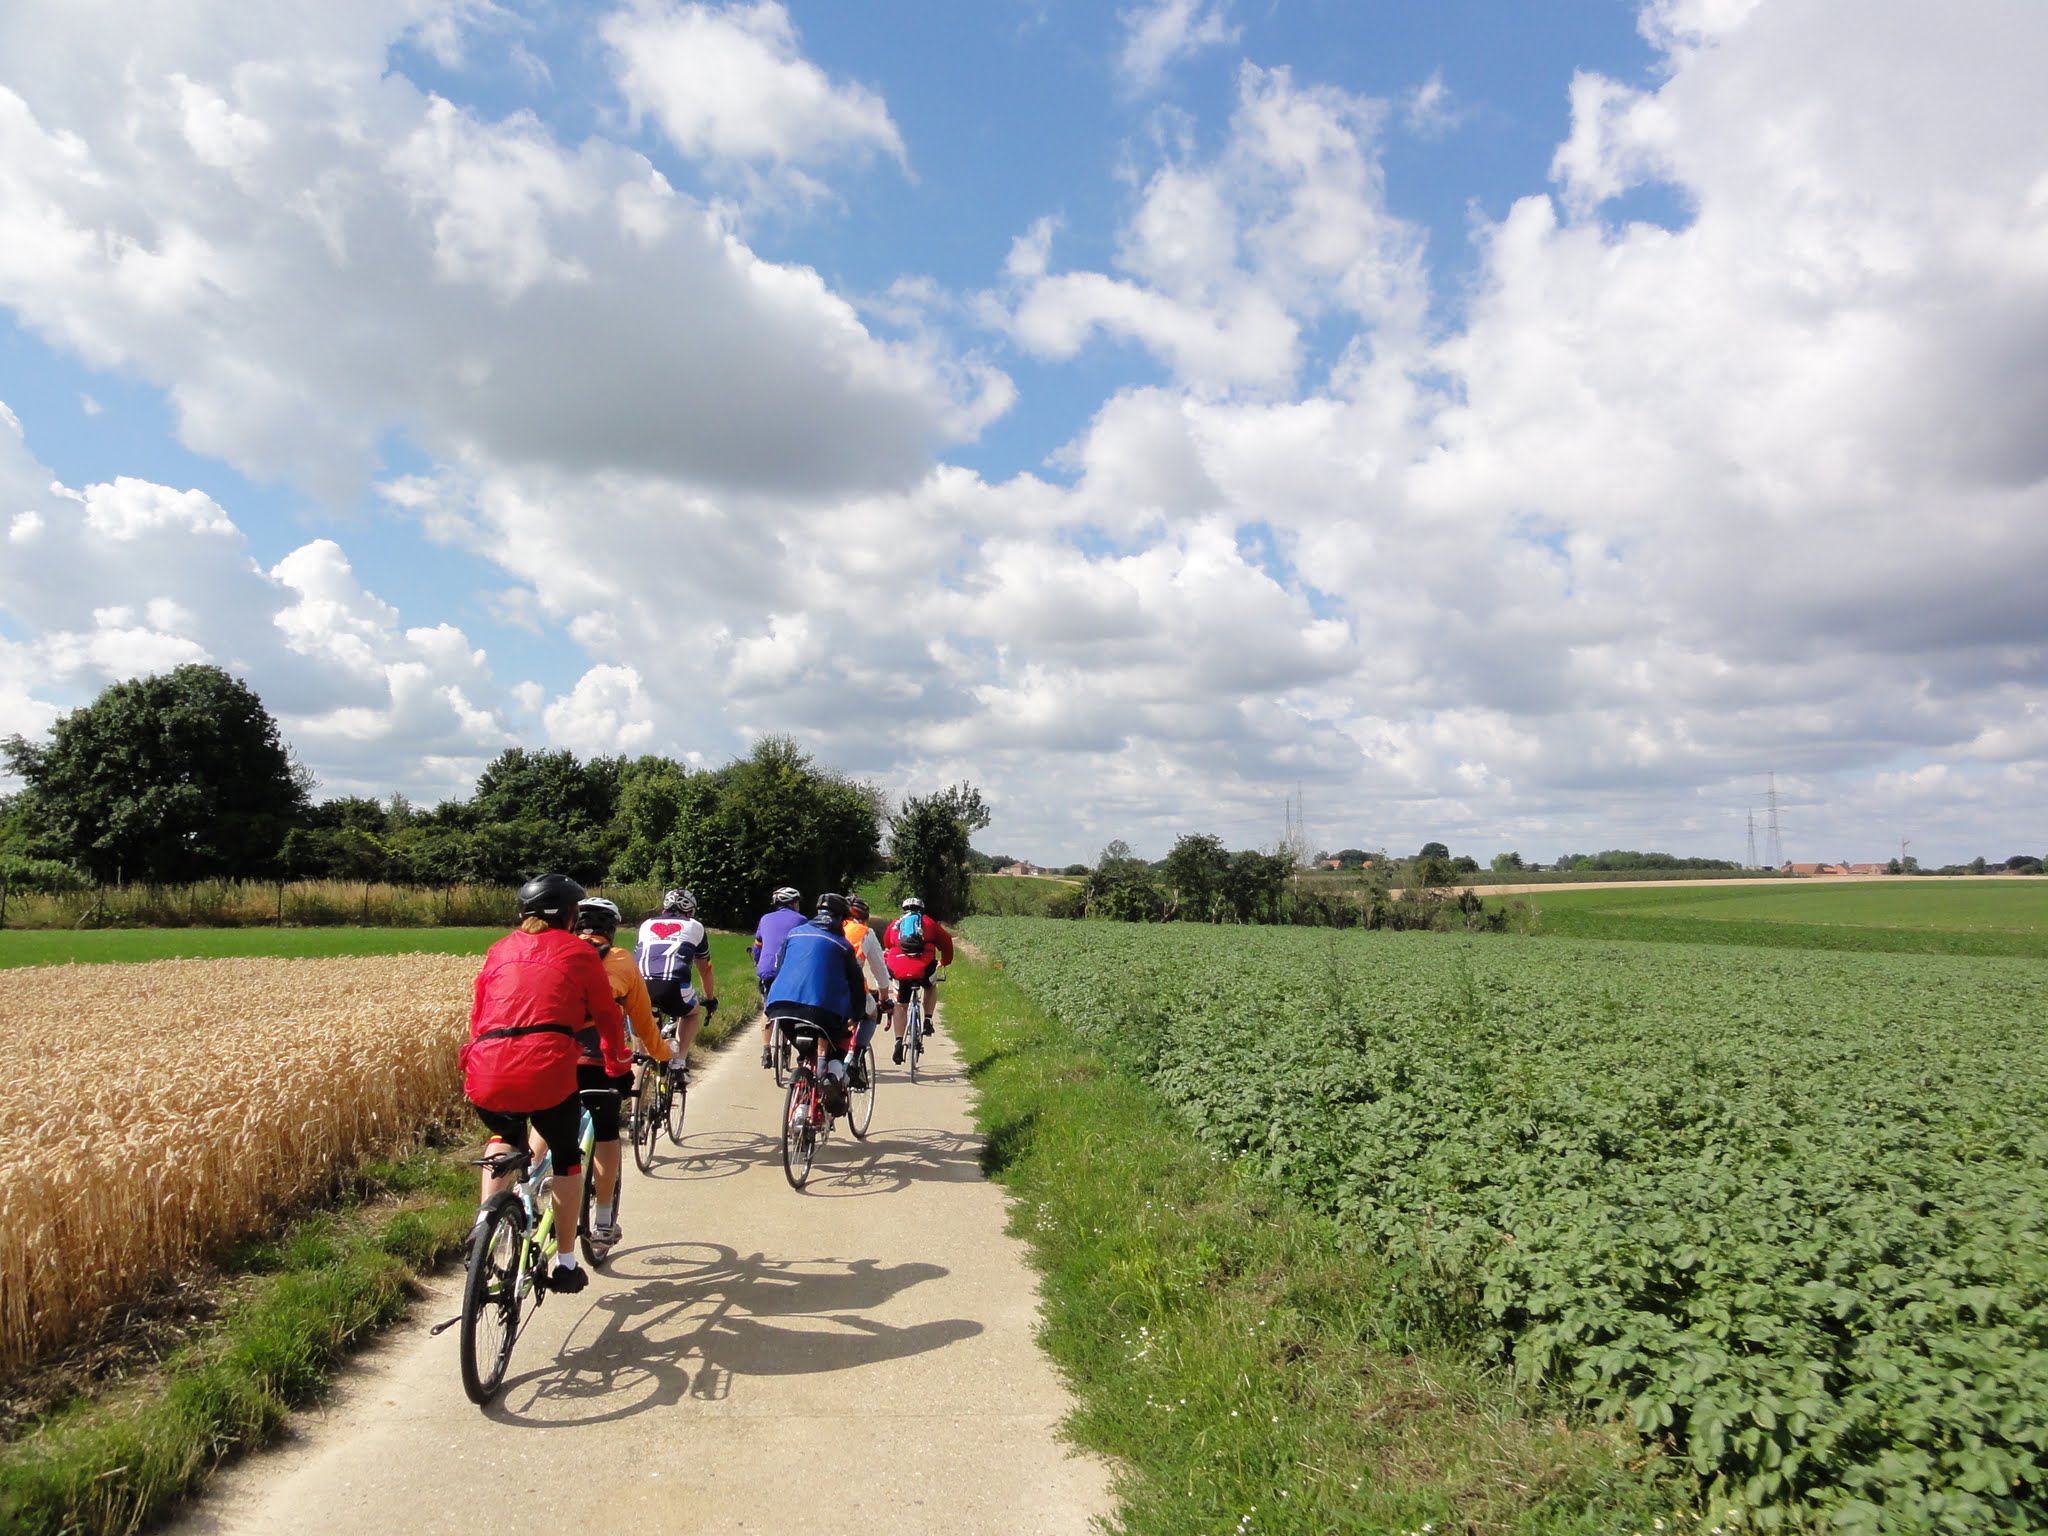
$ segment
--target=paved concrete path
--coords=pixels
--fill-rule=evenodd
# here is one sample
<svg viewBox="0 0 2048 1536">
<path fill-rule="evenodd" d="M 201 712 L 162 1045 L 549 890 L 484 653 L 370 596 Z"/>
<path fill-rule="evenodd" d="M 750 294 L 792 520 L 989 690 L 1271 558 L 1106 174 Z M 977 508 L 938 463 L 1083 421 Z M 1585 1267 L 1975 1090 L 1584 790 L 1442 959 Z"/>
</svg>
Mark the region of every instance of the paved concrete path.
<svg viewBox="0 0 2048 1536">
<path fill-rule="evenodd" d="M 1104 1466 L 1068 1452 L 1054 1431 L 1068 1404 L 1062 1385 L 1034 1342 L 1035 1278 L 1005 1227 L 1005 1196 L 980 1175 L 968 1087 L 944 1032 L 916 1086 L 884 1061 L 869 1141 L 856 1143 L 840 1126 L 821 1147 L 807 1193 L 786 1186 L 776 1136 L 782 1096 L 760 1064 L 752 1026 L 696 1075 L 684 1147 L 663 1143 L 651 1176 L 626 1166 L 625 1241 L 583 1294 L 549 1298 L 520 1337 L 501 1397 L 484 1412 L 467 1402 L 459 1379 L 456 1330 L 429 1339 L 426 1327 L 458 1310 L 459 1276 L 442 1279 L 408 1323 L 348 1371 L 328 1405 L 299 1416 L 285 1444 L 230 1467 L 175 1529 L 214 1536 L 308 1532 L 321 1536 L 603 1527 L 671 1533 L 827 1529 L 949 1533 L 1086 1532 L 1112 1509 Z"/>
</svg>

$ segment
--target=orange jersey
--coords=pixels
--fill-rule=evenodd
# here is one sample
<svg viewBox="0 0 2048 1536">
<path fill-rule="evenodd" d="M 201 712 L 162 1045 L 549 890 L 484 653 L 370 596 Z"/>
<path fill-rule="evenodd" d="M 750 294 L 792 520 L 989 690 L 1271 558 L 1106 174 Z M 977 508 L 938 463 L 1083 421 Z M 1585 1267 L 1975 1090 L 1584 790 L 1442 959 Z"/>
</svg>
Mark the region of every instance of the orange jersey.
<svg viewBox="0 0 2048 1536">
<path fill-rule="evenodd" d="M 644 1053 L 659 1061 L 668 1061 L 672 1054 L 670 1045 L 661 1035 L 655 1022 L 648 990 L 631 953 L 611 945 L 603 953 L 603 962 L 614 993 Z"/>
</svg>

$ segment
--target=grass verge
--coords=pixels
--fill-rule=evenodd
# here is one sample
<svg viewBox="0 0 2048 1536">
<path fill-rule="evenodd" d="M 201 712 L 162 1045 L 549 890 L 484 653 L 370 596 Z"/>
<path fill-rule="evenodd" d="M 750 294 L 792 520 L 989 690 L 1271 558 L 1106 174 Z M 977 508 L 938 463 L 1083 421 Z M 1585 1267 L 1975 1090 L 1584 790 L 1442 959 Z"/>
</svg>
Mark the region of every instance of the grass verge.
<svg viewBox="0 0 2048 1536">
<path fill-rule="evenodd" d="M 1385 1277 L 1371 1256 L 1343 1249 L 1330 1225 L 1202 1150 L 1147 1087 L 1117 1072 L 987 965 L 962 963 L 949 973 L 945 1015 L 977 1081 L 989 1172 L 1015 1194 L 1013 1225 L 1044 1270 L 1042 1340 L 1080 1399 L 1068 1429 L 1081 1445 L 1116 1459 L 1121 1529 L 1129 1533 L 1238 1532 L 1514 1533 L 1518 1536 L 1585 1536 L 1693 1528 L 1686 1489 L 1626 1426 L 1589 1424 L 1531 1404 L 1449 1342 L 1404 1334 L 1385 1303 Z"/>
<path fill-rule="evenodd" d="M 475 1214 L 476 1172 L 450 1153 L 423 1148 L 404 1157 L 367 1164 L 339 1207 L 293 1221 L 279 1235 L 243 1244 L 224 1262 L 221 1283 L 235 1296 L 215 1322 L 201 1329 L 144 1379 L 57 1407 L 0 1450 L 0 1530 L 27 1536 L 114 1536 L 151 1525 L 199 1487 L 226 1456 L 273 1439 L 291 1408 L 321 1393 L 339 1359 L 376 1329 L 405 1314 L 418 1276 L 459 1250 Z"/>
</svg>

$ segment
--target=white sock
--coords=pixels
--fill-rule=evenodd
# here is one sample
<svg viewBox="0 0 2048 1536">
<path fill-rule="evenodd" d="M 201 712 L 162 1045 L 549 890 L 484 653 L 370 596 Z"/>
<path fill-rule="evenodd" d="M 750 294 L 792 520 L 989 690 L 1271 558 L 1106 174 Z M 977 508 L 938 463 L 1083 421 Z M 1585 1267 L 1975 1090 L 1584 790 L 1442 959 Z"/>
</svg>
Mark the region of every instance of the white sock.
<svg viewBox="0 0 2048 1536">
<path fill-rule="evenodd" d="M 611 1225 L 615 1208 L 611 1205 L 598 1205 L 594 1207 L 595 1225 L 601 1227 Z"/>
<path fill-rule="evenodd" d="M 579 1268 L 578 1261 L 574 1253 L 558 1253 L 555 1267 L 559 1270 L 565 1269 L 572 1270 Z"/>
</svg>

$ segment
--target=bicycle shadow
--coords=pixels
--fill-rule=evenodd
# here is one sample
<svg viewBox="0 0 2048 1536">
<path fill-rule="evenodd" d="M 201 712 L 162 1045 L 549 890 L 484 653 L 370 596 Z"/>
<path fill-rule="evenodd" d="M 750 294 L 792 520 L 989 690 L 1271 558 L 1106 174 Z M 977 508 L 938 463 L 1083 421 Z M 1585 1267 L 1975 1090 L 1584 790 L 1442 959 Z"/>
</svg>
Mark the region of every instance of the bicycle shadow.
<svg viewBox="0 0 2048 1536">
<path fill-rule="evenodd" d="M 640 1176 L 667 1182 L 691 1182 L 731 1177 L 761 1162 L 779 1156 L 779 1141 L 770 1133 L 730 1130 L 687 1133 L 680 1144 L 665 1143 L 656 1154 L 653 1167 Z"/>
<path fill-rule="evenodd" d="M 967 1319 L 942 1319 L 899 1328 L 864 1315 L 910 1288 L 951 1272 L 933 1263 L 882 1264 L 872 1259 L 775 1259 L 759 1252 L 744 1257 L 725 1245 L 679 1241 L 615 1254 L 607 1278 L 634 1283 L 598 1296 L 574 1325 L 552 1361 L 510 1379 L 486 1413 L 496 1421 L 542 1429 L 609 1423 L 691 1400 L 720 1400 L 747 1378 L 827 1373 L 925 1353 L 979 1335 L 984 1325 Z"/>
<path fill-rule="evenodd" d="M 865 1141 L 840 1140 L 838 1132 L 821 1147 L 804 1194 L 820 1198 L 848 1198 L 897 1193 L 921 1183 L 957 1183 L 981 1181 L 980 1138 L 934 1128 L 903 1128 L 899 1129 L 872 1129 Z"/>
</svg>

